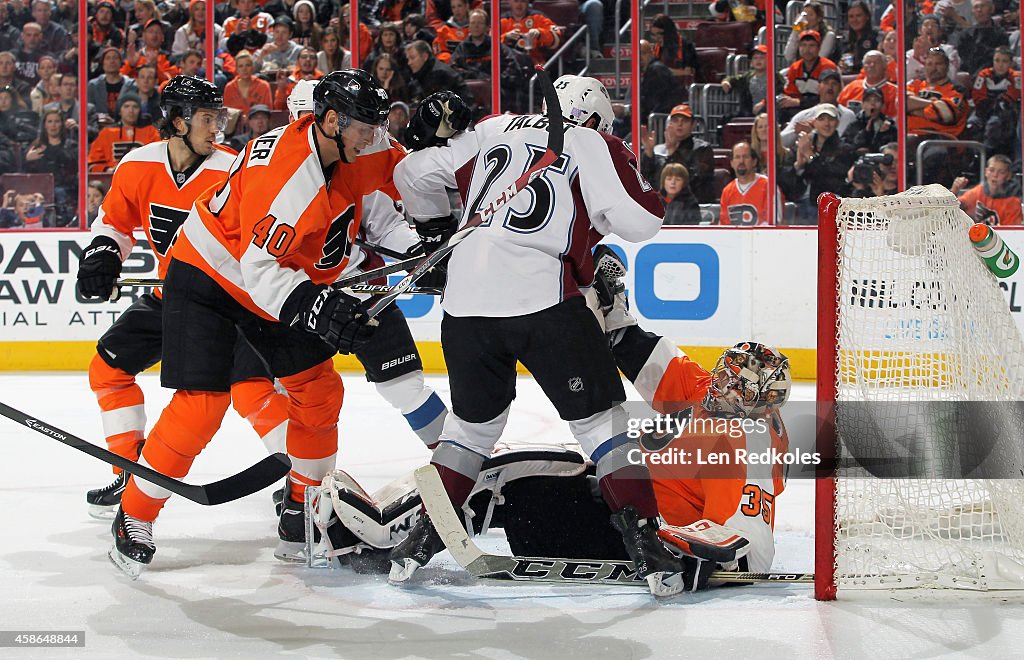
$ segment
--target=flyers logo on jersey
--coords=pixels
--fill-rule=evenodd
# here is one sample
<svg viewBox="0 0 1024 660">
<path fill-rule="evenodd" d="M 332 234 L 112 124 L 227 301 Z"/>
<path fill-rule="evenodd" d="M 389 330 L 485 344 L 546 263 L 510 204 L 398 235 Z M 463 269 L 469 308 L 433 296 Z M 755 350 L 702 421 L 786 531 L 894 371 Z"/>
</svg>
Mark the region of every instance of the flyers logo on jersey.
<svg viewBox="0 0 1024 660">
<path fill-rule="evenodd" d="M 189 211 L 167 206 L 151 203 L 149 218 L 149 236 L 154 249 L 160 256 L 165 256 L 172 245 L 179 229 L 189 214 Z"/>
<path fill-rule="evenodd" d="M 346 210 L 332 221 L 328 229 L 325 239 L 321 258 L 316 263 L 314 267 L 320 270 L 329 270 L 342 264 L 343 260 L 348 256 L 351 245 L 349 237 L 350 227 L 355 214 L 355 205 L 350 205 Z"/>
</svg>

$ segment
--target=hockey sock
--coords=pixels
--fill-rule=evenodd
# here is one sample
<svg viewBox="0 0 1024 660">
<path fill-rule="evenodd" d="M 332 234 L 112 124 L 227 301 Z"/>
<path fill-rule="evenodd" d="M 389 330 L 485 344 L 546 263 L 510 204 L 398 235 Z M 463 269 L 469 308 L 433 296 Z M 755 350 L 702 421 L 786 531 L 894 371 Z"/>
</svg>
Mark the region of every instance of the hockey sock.
<svg viewBox="0 0 1024 660">
<path fill-rule="evenodd" d="M 209 442 L 219 427 L 231 399 L 227 393 L 195 392 L 179 390 L 174 395 L 154 426 L 145 444 L 140 462 L 168 476 L 182 478 L 187 474 L 195 458 Z M 150 521 L 154 520 L 170 494 L 166 489 L 133 477 L 129 480 L 122 498 L 122 507 L 127 514 L 140 519 Z"/>
<path fill-rule="evenodd" d="M 338 443 L 337 425 L 344 392 L 341 379 L 335 370 L 331 359 L 297 374 L 281 378 L 281 382 L 289 394 L 290 401 L 288 409 L 287 445 L 288 455 L 292 462 L 290 497 L 297 502 L 302 501 L 306 486 L 319 486 L 326 475 L 334 469 Z"/>
<path fill-rule="evenodd" d="M 642 462 L 634 462 L 630 459 L 643 454 L 637 441 L 630 439 L 623 433 L 604 442 L 592 453 L 591 458 L 595 462 L 597 475 L 602 495 L 612 512 L 617 511 L 632 505 L 640 519 L 656 517 L 659 513 L 648 469 Z"/>
<path fill-rule="evenodd" d="M 143 392 L 136 382 L 134 375 L 108 365 L 99 354 L 95 354 L 89 366 L 90 387 L 97 397 L 101 411 L 101 418 L 108 449 L 121 456 L 133 460 L 138 460 L 138 445 L 144 440 L 146 420 Z M 121 468 L 113 467 L 114 474 L 120 474 Z"/>
<path fill-rule="evenodd" d="M 232 404 L 237 413 L 249 422 L 263 441 L 268 453 L 286 452 L 286 440 L 289 398 L 277 392 L 272 381 L 264 378 L 252 378 L 232 384 L 231 389 Z"/>
<path fill-rule="evenodd" d="M 416 371 L 384 382 L 374 383 L 378 393 L 389 403 L 401 412 L 412 429 L 428 448 L 433 449 L 437 446 L 448 410 L 444 403 L 434 391 L 425 385 L 422 371 Z"/>
<path fill-rule="evenodd" d="M 436 467 L 449 498 L 456 509 L 462 506 L 469 497 L 475 484 L 485 457 L 457 444 L 447 441 L 443 441 L 436 448 L 431 459 L 431 464 Z"/>
</svg>

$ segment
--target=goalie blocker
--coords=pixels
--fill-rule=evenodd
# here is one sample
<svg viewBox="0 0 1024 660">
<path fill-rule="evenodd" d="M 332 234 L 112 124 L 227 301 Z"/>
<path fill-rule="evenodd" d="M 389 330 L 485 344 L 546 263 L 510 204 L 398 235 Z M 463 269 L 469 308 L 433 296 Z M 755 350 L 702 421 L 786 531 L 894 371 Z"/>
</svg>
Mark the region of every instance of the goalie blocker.
<svg viewBox="0 0 1024 660">
<path fill-rule="evenodd" d="M 466 528 L 480 534 L 492 528 L 504 528 L 512 554 L 519 556 L 582 559 L 629 560 L 620 535 L 609 523 L 610 511 L 601 496 L 593 466 L 573 447 L 499 445 L 494 455 L 486 461 L 466 507 L 461 511 Z M 337 470 L 325 478 L 321 486 L 306 489 L 307 544 L 307 565 L 316 568 L 337 568 L 346 565 L 361 573 L 388 573 L 388 551 L 404 539 L 420 517 L 423 506 L 411 472 L 370 494 L 345 472 Z M 751 543 L 739 532 L 706 520 L 682 527 L 664 525 L 660 537 L 680 554 L 688 554 L 717 564 L 726 570 L 750 571 L 746 559 Z"/>
</svg>

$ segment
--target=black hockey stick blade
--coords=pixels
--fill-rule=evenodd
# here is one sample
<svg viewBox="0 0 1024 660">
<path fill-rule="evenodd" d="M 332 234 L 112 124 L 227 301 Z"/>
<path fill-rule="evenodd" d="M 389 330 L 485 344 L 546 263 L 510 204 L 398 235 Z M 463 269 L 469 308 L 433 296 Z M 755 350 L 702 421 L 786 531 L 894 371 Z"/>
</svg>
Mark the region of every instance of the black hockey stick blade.
<svg viewBox="0 0 1024 660">
<path fill-rule="evenodd" d="M 415 470 L 415 479 L 422 500 L 438 534 L 455 560 L 476 578 L 521 582 L 556 582 L 561 583 L 647 586 L 646 581 L 638 577 L 633 562 L 622 560 L 576 559 L 505 556 L 484 553 L 470 538 L 450 501 L 435 467 L 428 465 Z M 714 581 L 738 583 L 770 582 L 779 583 L 814 583 L 814 574 L 798 573 L 762 573 L 714 571 L 709 578 Z"/>
<path fill-rule="evenodd" d="M 407 292 L 415 282 L 451 253 L 458 244 L 463 240 L 477 227 L 490 218 L 506 205 L 546 168 L 554 163 L 561 154 L 564 147 L 564 125 L 559 101 L 553 84 L 543 67 L 537 66 L 537 73 L 546 105 L 546 110 L 548 139 L 545 153 L 495 199 L 472 216 L 442 245 L 429 255 L 411 272 L 404 278 L 393 286 L 391 292 L 383 296 L 367 310 L 368 319 L 373 319 L 399 296 Z"/>
<path fill-rule="evenodd" d="M 143 465 L 127 459 L 65 431 L 46 423 L 0 402 L 0 414 L 33 430 L 81 451 L 109 464 L 120 468 L 136 476 L 192 501 L 209 506 L 221 504 L 239 499 L 260 490 L 282 479 L 290 471 L 291 463 L 286 454 L 278 453 L 268 456 L 256 464 L 237 474 L 207 485 L 191 485 L 163 474 Z"/>
</svg>

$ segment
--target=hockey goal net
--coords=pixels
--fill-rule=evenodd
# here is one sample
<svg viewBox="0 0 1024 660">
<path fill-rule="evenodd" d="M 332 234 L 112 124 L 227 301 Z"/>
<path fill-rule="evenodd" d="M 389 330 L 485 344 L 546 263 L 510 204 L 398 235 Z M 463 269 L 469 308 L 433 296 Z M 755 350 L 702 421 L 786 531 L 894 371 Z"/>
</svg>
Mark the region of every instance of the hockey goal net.
<svg viewBox="0 0 1024 660">
<path fill-rule="evenodd" d="M 996 279 L 976 255 L 967 235 L 972 221 L 961 211 L 955 195 L 935 184 L 888 197 L 847 200 L 824 194 L 819 203 L 819 253 L 817 398 L 819 419 L 818 448 L 826 459 L 835 459 L 836 471 L 816 484 L 816 598 L 835 599 L 837 588 L 953 587 L 979 590 L 1024 588 L 1024 436 L 1020 435 L 1024 394 L 1024 344 Z"/>
</svg>

